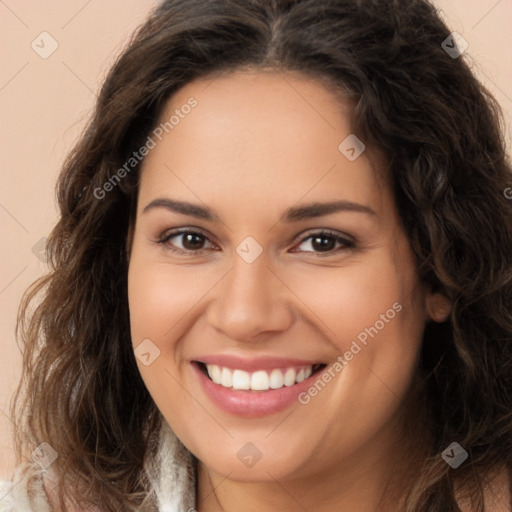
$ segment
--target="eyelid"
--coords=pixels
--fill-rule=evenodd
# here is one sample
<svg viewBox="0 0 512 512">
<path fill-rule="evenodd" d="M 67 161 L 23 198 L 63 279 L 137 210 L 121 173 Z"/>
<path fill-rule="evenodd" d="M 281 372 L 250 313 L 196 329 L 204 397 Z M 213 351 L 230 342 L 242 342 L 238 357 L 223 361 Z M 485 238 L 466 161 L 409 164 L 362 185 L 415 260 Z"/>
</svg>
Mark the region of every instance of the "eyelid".
<svg viewBox="0 0 512 512">
<path fill-rule="evenodd" d="M 296 236 L 293 242 L 294 246 L 300 245 L 313 236 L 329 236 L 335 239 L 336 242 L 341 243 L 343 247 L 324 252 L 318 251 L 292 251 L 296 252 L 311 253 L 321 257 L 338 254 L 340 250 L 354 248 L 356 244 L 352 237 L 327 228 L 316 228 L 303 232 Z M 212 240 L 210 236 L 200 228 L 192 226 L 188 226 L 166 231 L 157 238 L 156 242 L 165 246 L 170 239 L 180 235 L 191 234 L 199 234 L 213 246 L 219 246 Z M 191 255 L 202 255 L 204 252 L 212 248 L 205 248 L 194 250 L 185 250 L 171 246 L 167 246 L 167 249 L 173 252 Z"/>
<path fill-rule="evenodd" d="M 308 238 L 314 235 L 327 235 L 344 240 L 345 242 L 355 244 L 355 239 L 349 235 L 338 231 L 327 228 L 312 228 L 307 230 L 300 233 L 295 239 L 297 241 L 303 241 Z"/>
</svg>

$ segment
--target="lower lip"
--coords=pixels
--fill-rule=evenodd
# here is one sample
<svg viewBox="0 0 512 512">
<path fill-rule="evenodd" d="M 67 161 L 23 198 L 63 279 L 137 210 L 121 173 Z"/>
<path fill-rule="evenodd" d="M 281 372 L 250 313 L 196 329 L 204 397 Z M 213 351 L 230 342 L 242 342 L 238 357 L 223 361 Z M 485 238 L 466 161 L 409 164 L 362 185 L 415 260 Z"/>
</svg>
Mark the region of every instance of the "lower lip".
<svg viewBox="0 0 512 512">
<path fill-rule="evenodd" d="M 214 404 L 226 412 L 239 416 L 250 417 L 261 417 L 273 414 L 282 411 L 294 403 L 298 404 L 298 396 L 309 388 L 313 378 L 317 379 L 321 372 L 317 372 L 311 375 L 308 379 L 289 387 L 285 386 L 279 389 L 264 391 L 255 391 L 235 390 L 216 384 L 205 375 L 197 363 L 191 363 L 194 369 L 206 394 Z"/>
</svg>

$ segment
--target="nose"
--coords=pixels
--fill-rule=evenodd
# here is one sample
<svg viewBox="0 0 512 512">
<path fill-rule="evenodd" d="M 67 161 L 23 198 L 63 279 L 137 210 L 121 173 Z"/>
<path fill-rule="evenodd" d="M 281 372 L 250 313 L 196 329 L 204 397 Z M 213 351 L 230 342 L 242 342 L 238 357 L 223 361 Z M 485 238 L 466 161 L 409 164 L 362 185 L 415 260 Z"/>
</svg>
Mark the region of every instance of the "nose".
<svg viewBox="0 0 512 512">
<path fill-rule="evenodd" d="M 282 332 L 288 329 L 293 321 L 292 305 L 289 300 L 289 293 L 285 285 L 276 276 L 267 265 L 266 259 L 261 256 L 252 263 L 248 263 L 236 255 L 233 266 L 217 288 L 215 299 L 209 305 L 207 316 L 209 325 L 216 329 L 229 339 L 240 342 L 251 342 L 261 338 L 266 334 Z"/>
</svg>

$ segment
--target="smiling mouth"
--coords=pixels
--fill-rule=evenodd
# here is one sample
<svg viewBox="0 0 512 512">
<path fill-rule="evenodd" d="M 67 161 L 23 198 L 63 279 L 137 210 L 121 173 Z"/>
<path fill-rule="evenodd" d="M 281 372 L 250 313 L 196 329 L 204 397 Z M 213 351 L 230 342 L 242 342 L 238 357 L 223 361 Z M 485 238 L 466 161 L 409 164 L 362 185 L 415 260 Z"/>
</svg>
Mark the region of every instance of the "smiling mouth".
<svg viewBox="0 0 512 512">
<path fill-rule="evenodd" d="M 207 364 L 197 361 L 196 362 L 202 373 L 212 382 L 225 388 L 237 391 L 254 391 L 259 392 L 280 389 L 284 387 L 291 387 L 301 382 L 322 371 L 328 365 L 324 364 L 319 364 L 285 368 L 279 368 L 249 372 L 238 369 L 233 369 L 213 364 Z"/>
</svg>

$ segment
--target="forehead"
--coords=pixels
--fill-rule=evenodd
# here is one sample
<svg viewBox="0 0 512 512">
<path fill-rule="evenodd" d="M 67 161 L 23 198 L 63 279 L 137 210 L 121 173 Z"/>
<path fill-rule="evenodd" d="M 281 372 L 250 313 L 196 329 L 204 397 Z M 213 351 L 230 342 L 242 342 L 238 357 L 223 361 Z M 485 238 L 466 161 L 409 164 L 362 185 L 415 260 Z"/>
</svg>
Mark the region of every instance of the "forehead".
<svg viewBox="0 0 512 512">
<path fill-rule="evenodd" d="M 385 190 L 373 163 L 382 161 L 364 152 L 352 162 L 340 147 L 342 142 L 353 137 L 351 122 L 352 105 L 318 81 L 295 72 L 255 71 L 237 71 L 221 76 L 199 79 L 184 86 L 168 101 L 159 119 L 160 126 L 166 128 L 144 161 L 140 195 L 143 200 L 167 193 L 182 199 L 199 198 L 214 207 L 241 208 L 247 213 L 260 213 L 263 204 L 288 206 L 302 199 L 310 201 L 346 199 L 372 205 L 373 210 L 383 206 Z M 194 104 L 193 109 L 184 106 Z"/>
</svg>

